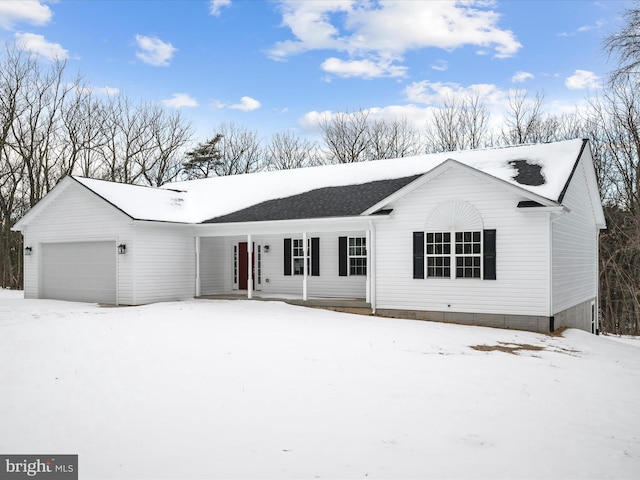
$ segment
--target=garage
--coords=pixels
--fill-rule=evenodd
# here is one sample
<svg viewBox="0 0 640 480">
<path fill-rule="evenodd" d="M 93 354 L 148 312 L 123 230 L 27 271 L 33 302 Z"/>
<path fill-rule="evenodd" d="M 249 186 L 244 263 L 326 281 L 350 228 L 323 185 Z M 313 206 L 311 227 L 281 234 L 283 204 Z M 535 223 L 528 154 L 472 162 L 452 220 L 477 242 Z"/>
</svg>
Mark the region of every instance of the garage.
<svg viewBox="0 0 640 480">
<path fill-rule="evenodd" d="M 114 241 L 88 242 L 47 243 L 42 245 L 42 269 L 41 298 L 87 302 L 111 304 L 116 304 L 116 245 Z"/>
</svg>

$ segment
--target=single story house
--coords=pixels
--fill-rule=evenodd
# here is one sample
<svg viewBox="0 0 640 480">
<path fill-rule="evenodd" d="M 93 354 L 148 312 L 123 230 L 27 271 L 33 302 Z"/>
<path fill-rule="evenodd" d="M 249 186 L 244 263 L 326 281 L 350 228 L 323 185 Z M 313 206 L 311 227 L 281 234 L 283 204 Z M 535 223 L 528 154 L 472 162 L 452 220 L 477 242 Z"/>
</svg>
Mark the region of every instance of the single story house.
<svg viewBox="0 0 640 480">
<path fill-rule="evenodd" d="M 565 326 L 596 332 L 598 328 L 598 237 L 605 224 L 589 142 L 581 139 L 544 144 L 426 155 L 397 159 L 266 172 L 172 183 L 157 189 L 71 176 L 66 177 L 13 227 L 24 235 L 24 297 L 135 305 L 212 295 L 241 294 L 250 299 L 256 296 L 308 299 L 362 299 L 379 315 L 505 327 L 546 332 Z"/>
</svg>

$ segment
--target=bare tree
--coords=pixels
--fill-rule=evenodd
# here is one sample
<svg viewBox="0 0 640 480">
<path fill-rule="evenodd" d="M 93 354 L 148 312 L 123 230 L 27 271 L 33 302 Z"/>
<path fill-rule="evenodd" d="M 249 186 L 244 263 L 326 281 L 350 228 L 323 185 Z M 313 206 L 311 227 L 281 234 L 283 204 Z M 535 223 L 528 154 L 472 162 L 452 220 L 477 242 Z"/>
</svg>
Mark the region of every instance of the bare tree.
<svg viewBox="0 0 640 480">
<path fill-rule="evenodd" d="M 316 143 L 301 138 L 288 131 L 284 133 L 277 133 L 272 136 L 271 141 L 266 148 L 266 154 L 267 168 L 270 170 L 281 170 L 305 167 L 315 165 L 321 163 L 320 155 L 318 147 Z"/>
<path fill-rule="evenodd" d="M 368 120 L 369 114 L 367 111 L 360 110 L 352 112 L 340 112 L 333 115 L 326 114 L 320 119 L 319 124 L 321 130 L 326 151 L 326 163 L 350 163 L 363 161 L 367 160 L 367 151 L 370 140 L 369 135 Z"/>
<path fill-rule="evenodd" d="M 258 133 L 232 123 L 221 123 L 215 131 L 222 136 L 219 144 L 219 148 L 221 156 L 220 163 L 216 166 L 215 171 L 216 175 L 221 176 L 249 173 L 259 171 L 265 168 L 264 155 L 261 148 L 261 141 L 258 136 Z"/>
<path fill-rule="evenodd" d="M 142 174 L 147 184 L 151 186 L 159 186 L 176 179 L 181 172 L 183 152 L 186 145 L 191 139 L 192 135 L 191 124 L 185 121 L 179 112 L 169 113 L 158 106 L 154 106 L 150 124 L 151 142 L 149 155 L 143 157 Z"/>
<path fill-rule="evenodd" d="M 591 138 L 596 170 L 599 178 L 600 192 L 605 204 L 605 215 L 608 228 L 600 235 L 600 286 L 601 324 L 604 331 L 613 333 L 640 334 L 640 96 L 632 81 L 625 76 L 612 83 L 610 88 L 601 95 L 591 101 L 591 111 L 587 119 L 587 127 Z"/>
<path fill-rule="evenodd" d="M 370 160 L 398 158 L 415 155 L 419 154 L 422 150 L 420 135 L 417 129 L 410 124 L 405 117 L 401 119 L 383 120 L 377 120 L 369 124 L 368 131 L 369 144 L 366 157 Z"/>
<path fill-rule="evenodd" d="M 461 114 L 462 118 L 462 131 L 461 148 L 466 149 L 477 149 L 486 146 L 488 140 L 487 135 L 488 131 L 489 113 L 485 104 L 481 97 L 479 92 L 475 91 L 467 95 L 462 101 L 462 110 Z"/>
<path fill-rule="evenodd" d="M 443 98 L 442 103 L 432 111 L 431 117 L 427 123 L 425 149 L 429 153 L 473 149 L 484 147 L 489 143 L 488 128 L 489 114 L 485 104 L 482 100 L 479 92 L 472 92 L 463 97 L 448 96 Z"/>
<path fill-rule="evenodd" d="M 441 105 L 433 110 L 430 121 L 427 125 L 427 152 L 431 153 L 438 152 L 460 150 L 462 145 L 461 138 L 463 131 L 463 108 L 461 102 L 452 96 L 448 96 L 442 99 Z"/>
<path fill-rule="evenodd" d="M 509 93 L 507 111 L 505 117 L 505 128 L 502 132 L 502 137 L 505 144 L 510 145 L 529 143 L 533 142 L 540 137 L 543 123 L 543 118 L 542 107 L 544 99 L 544 95 L 537 92 L 535 98 L 529 99 L 526 91 L 522 90 L 516 90 Z"/>
<path fill-rule="evenodd" d="M 615 57 L 617 64 L 616 68 L 611 74 L 611 81 L 615 83 L 620 80 L 628 79 L 637 79 L 640 72 L 640 8 L 635 7 L 626 10 L 623 14 L 625 21 L 624 26 L 620 29 L 606 38 L 604 44 L 605 50 L 608 54 L 610 58 Z"/>
</svg>

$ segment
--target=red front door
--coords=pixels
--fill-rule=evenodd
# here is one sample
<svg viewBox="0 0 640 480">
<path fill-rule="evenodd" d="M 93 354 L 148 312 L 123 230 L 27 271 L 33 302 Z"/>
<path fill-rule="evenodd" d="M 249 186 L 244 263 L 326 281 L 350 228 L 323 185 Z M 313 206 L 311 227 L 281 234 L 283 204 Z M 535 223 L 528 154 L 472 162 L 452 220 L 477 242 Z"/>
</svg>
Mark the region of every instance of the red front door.
<svg viewBox="0 0 640 480">
<path fill-rule="evenodd" d="M 239 281 L 238 288 L 241 290 L 248 290 L 248 242 L 240 242 L 239 245 L 238 273 L 239 275 L 238 279 Z M 252 283 L 252 289 L 255 289 L 254 253 L 252 251 L 252 262 L 251 269 L 253 282 Z"/>
</svg>

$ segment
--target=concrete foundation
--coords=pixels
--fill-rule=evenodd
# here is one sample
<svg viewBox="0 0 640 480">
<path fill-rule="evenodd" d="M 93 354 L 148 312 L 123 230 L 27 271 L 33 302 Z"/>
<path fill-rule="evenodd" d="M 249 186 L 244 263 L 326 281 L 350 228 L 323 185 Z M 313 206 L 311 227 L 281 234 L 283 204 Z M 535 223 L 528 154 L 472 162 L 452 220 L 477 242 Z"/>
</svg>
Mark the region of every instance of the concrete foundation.
<svg viewBox="0 0 640 480">
<path fill-rule="evenodd" d="M 498 314 L 474 313 L 461 313 L 451 312 L 384 309 L 376 309 L 376 315 L 384 317 L 433 321 L 469 325 L 475 325 L 510 329 L 514 329 L 546 333 L 550 333 L 550 318 L 545 316 L 512 315 Z"/>
</svg>

